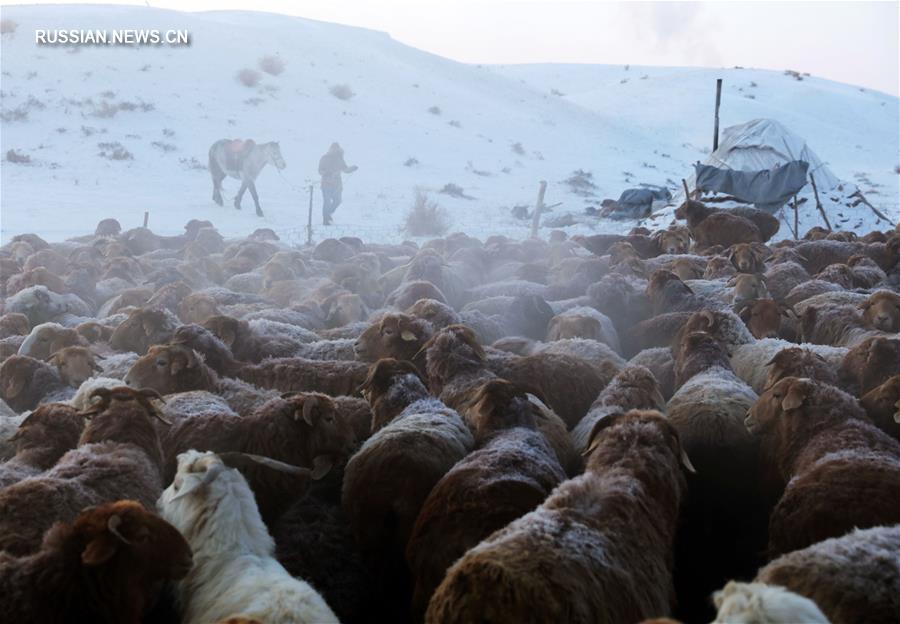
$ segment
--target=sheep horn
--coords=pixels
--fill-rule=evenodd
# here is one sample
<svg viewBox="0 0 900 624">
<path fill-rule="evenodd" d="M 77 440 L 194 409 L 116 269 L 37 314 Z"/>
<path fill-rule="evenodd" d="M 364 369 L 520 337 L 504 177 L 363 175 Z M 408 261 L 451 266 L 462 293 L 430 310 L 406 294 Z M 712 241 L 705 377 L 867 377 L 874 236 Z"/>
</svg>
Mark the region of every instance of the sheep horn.
<svg viewBox="0 0 900 624">
<path fill-rule="evenodd" d="M 187 495 L 212 483 L 224 469 L 226 465 L 217 463 L 208 468 L 200 481 L 196 482 L 194 486 L 183 489 L 174 496 L 170 501 L 174 501 Z"/>
<path fill-rule="evenodd" d="M 315 480 L 319 480 L 325 476 L 326 476 L 333 466 L 334 461 L 332 457 L 325 455 L 319 455 L 314 458 L 313 465 L 312 478 Z"/>
<path fill-rule="evenodd" d="M 122 518 L 118 515 L 113 515 L 108 518 L 107 524 L 107 528 L 111 534 L 124 543 L 129 545 L 132 543 L 122 535 L 119 529 L 122 523 Z"/>
<path fill-rule="evenodd" d="M 238 452 L 222 452 L 217 455 L 224 464 L 231 468 L 237 469 L 250 467 L 254 465 L 261 465 L 282 472 L 293 475 L 306 477 L 311 476 L 312 472 L 309 468 L 295 466 L 267 457 L 253 454 Z"/>
<path fill-rule="evenodd" d="M 685 179 L 682 179 L 682 182 L 685 193 L 685 201 L 691 200 L 690 199 L 690 194 L 687 183 Z"/>
<path fill-rule="evenodd" d="M 681 454 L 680 459 L 682 464 L 688 472 L 692 474 L 696 474 L 696 470 L 692 464 L 685 450 L 681 448 Z"/>
</svg>

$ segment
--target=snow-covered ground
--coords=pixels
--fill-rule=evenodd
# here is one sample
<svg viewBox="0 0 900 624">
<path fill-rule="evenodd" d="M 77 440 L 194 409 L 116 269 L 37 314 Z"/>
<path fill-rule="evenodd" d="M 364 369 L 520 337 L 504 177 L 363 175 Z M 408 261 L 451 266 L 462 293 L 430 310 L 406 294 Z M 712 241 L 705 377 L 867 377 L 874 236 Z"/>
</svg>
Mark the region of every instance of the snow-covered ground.
<svg viewBox="0 0 900 624">
<path fill-rule="evenodd" d="M 448 211 L 453 229 L 483 237 L 494 233 L 527 237 L 530 224 L 511 217 L 513 205 L 533 205 L 540 180 L 548 180 L 546 203 L 557 204 L 554 214 L 583 210 L 640 183 L 667 184 L 674 191 L 694 162 L 705 159 L 711 145 L 715 78 L 724 78 L 721 127 L 772 116 L 805 139 L 836 175 L 860 186 L 871 202 L 895 220 L 899 218 L 900 100 L 885 94 L 805 76 L 801 80 L 777 71 L 571 65 L 475 66 L 457 63 L 398 43 L 383 33 L 279 15 L 247 12 L 180 13 L 142 7 L 78 6 L 4 7 L 2 17 L 18 24 L 16 32 L 2 36 L 2 178 L 0 228 L 3 243 L 15 234 L 33 231 L 52 241 L 89 232 L 104 217 L 117 217 L 125 228 L 138 226 L 147 210 L 153 231 L 174 235 L 189 218 L 209 219 L 226 235 L 244 235 L 259 227 L 272 227 L 289 241 L 304 241 L 308 196 L 303 187 L 315 178 L 318 159 L 332 141 L 340 141 L 357 172 L 345 177 L 344 201 L 331 227 L 322 227 L 317 190 L 314 203 L 314 239 L 355 234 L 366 240 L 403 240 L 402 223 L 418 186 Z M 256 218 L 249 193 L 239 213 L 229 203 L 239 184 L 227 179 L 225 208 L 214 205 L 205 164 L 210 143 L 225 137 L 279 141 L 287 164 L 282 177 L 271 167 L 262 172 L 257 185 L 266 217 Z M 35 28 L 133 28 L 186 29 L 192 33 L 191 47 L 48 47 L 34 44 Z M 241 68 L 257 69 L 260 58 L 277 54 L 286 66 L 280 75 L 261 74 L 260 84 L 248 88 L 235 78 Z M 565 181 L 578 169 L 592 174 L 593 196 L 576 195 Z M 600 220 L 594 224 L 570 226 L 568 232 L 625 231 L 636 223 Z M 333 85 L 347 85 L 355 95 L 344 101 L 329 92 Z M 438 192 L 447 184 L 457 184 L 471 200 Z M 117 143 L 132 156 L 124 161 L 107 158 Z M 32 159 L 26 165 L 6 161 L 9 149 Z"/>
</svg>

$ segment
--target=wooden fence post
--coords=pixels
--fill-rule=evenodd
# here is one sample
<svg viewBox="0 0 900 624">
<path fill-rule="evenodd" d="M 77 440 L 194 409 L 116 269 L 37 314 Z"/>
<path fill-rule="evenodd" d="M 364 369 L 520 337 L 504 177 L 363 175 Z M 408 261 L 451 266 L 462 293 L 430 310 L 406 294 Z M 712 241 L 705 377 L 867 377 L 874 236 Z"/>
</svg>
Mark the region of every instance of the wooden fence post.
<svg viewBox="0 0 900 624">
<path fill-rule="evenodd" d="M 794 235 L 796 241 L 799 237 L 798 212 L 798 199 L 795 194 L 793 203 L 794 217 Z"/>
<path fill-rule="evenodd" d="M 146 228 L 148 227 L 149 213 L 150 212 L 146 211 L 144 213 L 143 223 L 143 227 Z"/>
<path fill-rule="evenodd" d="M 714 130 L 713 151 L 718 150 L 719 134 L 719 113 L 721 98 L 721 94 L 723 79 L 717 79 L 716 94 L 715 111 Z"/>
<path fill-rule="evenodd" d="M 537 200 L 533 216 L 531 235 L 532 238 L 537 238 L 538 234 L 538 230 L 540 223 L 540 217 L 544 207 L 544 199 L 547 183 L 548 182 L 541 180 Z"/>
</svg>

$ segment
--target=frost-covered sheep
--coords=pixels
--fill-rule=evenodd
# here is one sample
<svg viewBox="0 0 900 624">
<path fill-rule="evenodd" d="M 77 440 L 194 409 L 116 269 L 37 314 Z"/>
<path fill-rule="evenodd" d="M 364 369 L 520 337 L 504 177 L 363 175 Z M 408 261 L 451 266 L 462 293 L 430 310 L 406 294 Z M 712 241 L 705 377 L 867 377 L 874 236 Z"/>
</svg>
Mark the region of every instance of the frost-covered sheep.
<svg viewBox="0 0 900 624">
<path fill-rule="evenodd" d="M 53 366 L 30 357 L 15 355 L 6 359 L 0 367 L 0 397 L 17 413 L 32 409 L 41 403 L 63 402 L 69 400 L 75 393 L 74 389 L 64 383 Z"/>
<path fill-rule="evenodd" d="M 791 552 L 772 561 L 758 572 L 756 581 L 781 586 L 815 601 L 833 624 L 855 624 L 861 622 L 876 624 L 892 624 L 900 619 L 900 524 L 852 531 L 845 535 L 818 542 L 804 549 Z"/>
<path fill-rule="evenodd" d="M 54 353 L 66 347 L 82 345 L 83 341 L 75 329 L 64 327 L 58 323 L 49 322 L 34 326 L 19 348 L 18 354 L 41 360 L 46 360 Z"/>
<path fill-rule="evenodd" d="M 8 440 L 16 445 L 16 454 L 0 466 L 0 489 L 39 473 L 53 466 L 66 452 L 75 447 L 84 427 L 84 419 L 73 407 L 63 404 L 46 404 L 39 407 L 25 418 L 14 435 Z"/>
<path fill-rule="evenodd" d="M 72 294 L 59 294 L 52 291 L 45 286 L 39 285 L 24 289 L 6 299 L 4 311 L 8 313 L 22 313 L 27 317 L 32 327 L 39 324 L 54 320 L 66 314 L 82 317 L 89 316 L 91 312 L 87 304 L 76 295 Z"/>
<path fill-rule="evenodd" d="M 342 492 L 342 505 L 354 536 L 374 574 L 373 579 L 383 590 L 384 610 L 407 609 L 399 606 L 407 600 L 406 575 L 403 553 L 421 507 L 432 488 L 456 463 L 470 452 L 474 445 L 472 435 L 457 412 L 429 394 L 421 380 L 406 364 L 388 358 L 373 365 L 362 388 L 377 421 L 381 412 L 394 413 L 394 417 L 370 437 L 350 459 L 345 469 Z"/>
<path fill-rule="evenodd" d="M 178 457 L 178 470 L 174 481 L 162 494 L 158 502 L 159 513 L 185 536 L 194 554 L 195 565 L 176 589 L 176 598 L 184 624 L 207 624 L 237 614 L 267 622 L 299 624 L 338 622 L 337 618 L 322 598 L 308 583 L 290 576 L 274 557 L 274 542 L 262 521 L 251 490 L 239 471 L 228 467 L 219 456 L 209 452 L 189 451 Z"/>
</svg>

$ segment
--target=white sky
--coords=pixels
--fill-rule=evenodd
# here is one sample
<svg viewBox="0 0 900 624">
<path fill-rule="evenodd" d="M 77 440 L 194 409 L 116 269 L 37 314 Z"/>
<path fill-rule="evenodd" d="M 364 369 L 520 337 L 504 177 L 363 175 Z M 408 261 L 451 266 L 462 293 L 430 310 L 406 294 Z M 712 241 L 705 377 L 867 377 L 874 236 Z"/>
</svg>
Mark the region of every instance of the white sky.
<svg viewBox="0 0 900 624">
<path fill-rule="evenodd" d="M 446 57 L 469 63 L 567 62 L 648 65 L 744 66 L 779 70 L 790 69 L 900 95 L 900 5 L 899 1 L 871 2 L 617 2 L 525 0 L 293 0 L 147 0 L 152 7 L 182 10 L 256 10 L 287 14 L 387 31 L 397 41 Z M 67 0 L 21 2 L 0 0 L 0 4 L 68 4 Z M 145 0 L 103 1 L 94 3 L 145 5 Z"/>
</svg>

